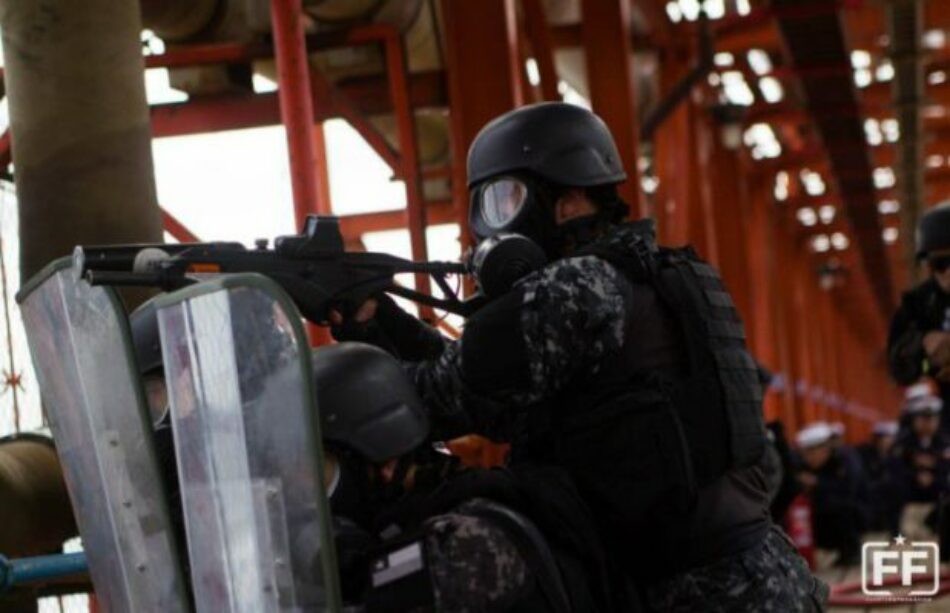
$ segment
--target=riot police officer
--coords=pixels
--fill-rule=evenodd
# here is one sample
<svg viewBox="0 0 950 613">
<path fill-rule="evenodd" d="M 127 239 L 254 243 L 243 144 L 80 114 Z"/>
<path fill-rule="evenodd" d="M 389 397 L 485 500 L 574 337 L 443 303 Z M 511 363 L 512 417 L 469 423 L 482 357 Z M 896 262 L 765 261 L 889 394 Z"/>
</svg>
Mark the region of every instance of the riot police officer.
<svg viewBox="0 0 950 613">
<path fill-rule="evenodd" d="M 428 446 L 429 424 L 419 398 L 395 359 L 377 348 L 357 343 L 343 343 L 313 352 L 315 387 L 331 474 L 326 476 L 335 526 L 344 594 L 352 602 L 364 603 L 369 611 L 447 611 L 602 612 L 635 610 L 619 603 L 623 587 L 611 580 L 591 517 L 570 479 L 551 467 L 527 467 L 517 470 L 460 469 L 456 460 Z M 369 576 L 366 582 L 358 581 L 364 572 Z"/>
<path fill-rule="evenodd" d="M 895 467 L 902 493 L 902 500 L 906 503 L 936 503 L 942 494 L 947 491 L 950 472 L 950 442 L 939 428 L 943 406 L 942 400 L 932 392 L 931 383 L 924 381 L 907 388 L 903 411 L 909 422 L 909 428 L 898 437 L 892 448 L 892 455 L 896 462 Z"/>
<path fill-rule="evenodd" d="M 854 455 L 846 453 L 834 441 L 834 430 L 828 423 L 818 422 L 805 427 L 798 433 L 797 440 L 801 461 L 798 476 L 804 490 L 811 497 L 814 515 L 814 530 L 815 542 L 818 547 L 838 551 L 836 563 L 840 565 L 852 565 L 859 559 L 860 539 L 862 532 L 867 529 L 870 511 L 870 497 L 868 480 L 859 461 Z"/>
<path fill-rule="evenodd" d="M 759 464 L 766 448 L 756 364 L 746 351 L 743 327 L 718 274 L 689 248 L 669 249 L 656 246 L 652 221 L 622 223 L 629 209 L 615 189 L 627 176 L 606 124 L 588 110 L 561 103 L 546 103 L 519 108 L 490 122 L 477 136 L 469 151 L 470 227 L 480 243 L 474 257 L 480 289 L 490 300 L 468 320 L 460 341 L 439 343 L 440 349 L 407 366 L 427 407 L 435 438 L 446 439 L 472 432 L 512 443 L 511 466 L 527 460 L 564 468 L 590 503 L 614 560 L 644 589 L 649 606 L 657 610 L 811 610 L 823 598 L 824 586 L 812 578 L 784 535 L 769 521 L 767 484 Z M 777 582 L 770 579 L 777 572 L 787 579 Z"/>
<path fill-rule="evenodd" d="M 944 404 L 950 400 L 950 202 L 945 202 L 925 212 L 920 221 L 917 233 L 917 258 L 925 263 L 929 274 L 926 280 L 903 295 L 900 307 L 892 319 L 888 342 L 889 365 L 893 377 L 900 385 L 911 385 L 923 376 L 931 376 L 938 380 Z M 950 421 L 945 414 L 941 422 L 941 429 L 950 434 Z"/>
</svg>

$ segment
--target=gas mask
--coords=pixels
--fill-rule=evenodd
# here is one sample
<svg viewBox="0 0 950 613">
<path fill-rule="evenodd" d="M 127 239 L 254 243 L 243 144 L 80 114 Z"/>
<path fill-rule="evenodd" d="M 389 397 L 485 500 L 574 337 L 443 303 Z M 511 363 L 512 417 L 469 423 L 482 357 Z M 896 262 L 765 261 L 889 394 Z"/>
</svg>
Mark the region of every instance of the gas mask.
<svg viewBox="0 0 950 613">
<path fill-rule="evenodd" d="M 596 213 L 572 219 L 558 225 L 555 220 L 555 205 L 569 189 L 524 173 L 516 173 L 491 178 L 472 189 L 469 213 L 469 223 L 473 233 L 481 241 L 473 252 L 472 263 L 480 288 L 489 297 L 495 297 L 508 291 L 513 283 L 527 274 L 542 267 L 549 261 L 567 256 L 596 239 L 610 224 L 620 220 L 626 212 L 626 206 L 617 199 L 613 186 L 586 188 L 589 196 L 597 190 L 610 190 L 599 195 L 598 201 L 616 201 L 616 205 L 599 206 Z M 614 194 L 612 199 L 604 196 Z"/>
</svg>

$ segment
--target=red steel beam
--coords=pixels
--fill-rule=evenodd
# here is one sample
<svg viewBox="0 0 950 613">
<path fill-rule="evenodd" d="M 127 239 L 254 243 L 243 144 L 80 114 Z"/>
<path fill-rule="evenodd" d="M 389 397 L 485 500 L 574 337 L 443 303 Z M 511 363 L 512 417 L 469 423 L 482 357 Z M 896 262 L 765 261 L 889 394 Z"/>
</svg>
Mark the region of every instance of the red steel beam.
<svg viewBox="0 0 950 613">
<path fill-rule="evenodd" d="M 311 70 L 311 83 L 316 105 L 338 114 L 352 126 L 387 164 L 397 174 L 401 172 L 402 162 L 398 153 L 385 138 L 366 118 L 365 114 L 358 109 L 354 99 L 339 87 L 332 84 L 317 70 Z M 387 100 L 390 94 L 386 94 Z"/>
<path fill-rule="evenodd" d="M 583 19 L 582 28 L 588 85 L 593 110 L 604 120 L 611 131 L 617 144 L 622 162 L 627 170 L 628 180 L 618 188 L 621 195 L 630 205 L 634 215 L 645 216 L 647 212 L 642 208 L 637 167 L 638 157 L 638 121 L 633 78 L 630 7 L 629 0 L 582 0 Z"/>
<path fill-rule="evenodd" d="M 367 233 L 397 229 L 406 227 L 406 213 L 404 209 L 347 215 L 339 217 L 342 234 L 348 239 L 356 239 Z M 457 221 L 451 201 L 439 201 L 437 202 L 427 202 L 426 207 L 427 219 L 431 225 L 449 224 Z"/>
<path fill-rule="evenodd" d="M 319 198 L 317 156 L 315 149 L 313 100 L 309 77 L 309 64 L 303 26 L 303 12 L 301 0 L 271 0 L 271 13 L 276 63 L 278 72 L 278 96 L 282 118 L 287 134 L 289 160 L 296 225 L 302 231 L 306 217 L 310 214 L 319 212 Z M 328 329 L 311 325 L 307 326 L 311 343 L 317 346 L 327 344 L 331 341 Z"/>
<path fill-rule="evenodd" d="M 175 217 L 162 207 L 161 212 L 164 230 L 173 236 L 178 241 L 184 243 L 194 243 L 201 242 L 199 238 L 194 234 Z"/>
<path fill-rule="evenodd" d="M 287 136 L 292 189 L 297 227 L 302 229 L 306 216 L 316 212 L 317 193 L 316 156 L 313 137 L 314 116 L 309 75 L 309 67 L 302 20 L 303 13 L 301 0 L 271 0 L 271 11 L 276 60 L 278 73 L 278 96 L 281 114 Z"/>
<path fill-rule="evenodd" d="M 405 185 L 407 201 L 406 213 L 413 258 L 418 261 L 428 260 L 428 253 L 426 241 L 426 212 L 422 189 L 422 179 L 419 165 L 414 113 L 409 99 L 408 68 L 405 52 L 401 37 L 395 28 L 387 28 L 383 35 L 383 41 L 391 95 L 395 112 L 399 142 L 400 170 Z M 431 293 L 430 279 L 427 275 L 420 273 L 415 275 L 415 288 L 427 294 Z M 434 321 L 433 308 L 420 304 L 420 314 L 423 319 Z"/>
<path fill-rule="evenodd" d="M 281 122 L 278 95 L 273 93 L 240 93 L 196 98 L 185 102 L 151 106 L 153 137 L 175 136 L 274 125 Z M 328 106 L 328 96 L 320 94 L 316 75 L 311 75 L 311 86 L 314 90 L 312 103 L 315 120 L 320 121 L 341 116 L 352 123 L 357 117 L 393 111 L 386 80 L 378 77 L 347 80 L 333 86 L 333 105 Z M 433 71 L 410 76 L 410 102 L 414 108 L 429 107 L 443 107 L 448 104 L 443 72 Z"/>
<path fill-rule="evenodd" d="M 562 100 L 558 90 L 558 77 L 554 61 L 552 33 L 541 0 L 522 0 L 522 9 L 524 14 L 526 30 L 539 71 L 541 83 L 540 83 L 543 99 L 547 101 Z"/>
<path fill-rule="evenodd" d="M 313 129 L 313 133 L 315 160 L 315 170 L 317 174 L 317 192 L 315 204 L 317 213 L 323 215 L 332 215 L 332 204 L 330 188 L 329 167 L 324 126 L 323 122 L 317 122 Z"/>
<path fill-rule="evenodd" d="M 469 146 L 480 129 L 490 120 L 522 103 L 523 99 L 518 65 L 519 51 L 516 38 L 511 32 L 516 25 L 513 0 L 442 0 L 445 29 L 445 50 L 451 112 L 452 155 L 454 159 L 452 181 L 453 197 L 457 218 L 462 228 L 463 249 L 471 245 L 467 221 L 468 195 L 465 162 Z"/>
<path fill-rule="evenodd" d="M 659 126 L 654 135 L 654 162 L 659 184 L 655 200 L 657 209 L 654 213 L 657 220 L 660 243 L 683 245 L 691 242 L 690 225 L 692 193 L 691 188 L 692 181 L 681 180 L 695 174 L 695 157 L 694 134 L 691 128 L 691 116 L 694 110 L 690 99 L 676 107 L 667 119 Z M 676 83 L 688 69 L 687 61 L 676 58 L 670 58 L 660 66 L 661 89 L 666 89 Z"/>
<path fill-rule="evenodd" d="M 9 166 L 12 161 L 12 136 L 8 127 L 0 136 L 0 170 L 4 170 Z"/>
</svg>

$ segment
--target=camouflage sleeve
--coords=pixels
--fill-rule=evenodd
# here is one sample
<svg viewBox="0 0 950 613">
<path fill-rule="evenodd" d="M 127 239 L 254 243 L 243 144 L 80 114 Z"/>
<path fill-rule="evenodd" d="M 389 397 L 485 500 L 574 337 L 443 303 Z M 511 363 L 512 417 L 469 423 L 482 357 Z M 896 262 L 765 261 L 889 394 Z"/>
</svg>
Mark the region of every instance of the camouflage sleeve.
<svg viewBox="0 0 950 613">
<path fill-rule="evenodd" d="M 438 358 L 408 365 L 408 370 L 432 416 L 434 438 L 449 438 L 474 432 L 496 440 L 509 440 L 517 427 L 524 408 L 552 397 L 571 381 L 597 373 L 606 355 L 619 350 L 624 340 L 625 304 L 620 273 L 604 260 L 593 256 L 559 260 L 524 279 L 512 293 L 483 309 L 492 311 L 490 316 L 481 317 L 481 312 L 471 319 L 461 339 L 449 344 Z"/>
<path fill-rule="evenodd" d="M 526 597 L 533 586 L 533 577 L 527 562 L 504 530 L 485 519 L 465 514 L 465 504 L 453 512 L 430 518 L 425 525 L 425 539 L 426 557 L 433 588 L 435 610 L 465 613 L 507 610 Z"/>
</svg>

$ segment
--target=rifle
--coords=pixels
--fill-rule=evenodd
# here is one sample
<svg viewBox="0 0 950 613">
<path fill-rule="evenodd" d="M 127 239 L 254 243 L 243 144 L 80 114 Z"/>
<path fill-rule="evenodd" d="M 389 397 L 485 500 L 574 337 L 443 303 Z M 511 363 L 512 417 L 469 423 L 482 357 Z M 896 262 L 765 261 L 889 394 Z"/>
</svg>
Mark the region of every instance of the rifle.
<svg viewBox="0 0 950 613">
<path fill-rule="evenodd" d="M 274 279 L 289 293 L 308 319 L 319 323 L 326 322 L 330 308 L 337 308 L 348 314 L 376 293 L 385 292 L 466 317 L 476 309 L 476 302 L 460 300 L 445 278 L 451 274 L 469 274 L 471 268 L 466 264 L 446 262 L 417 262 L 382 253 L 345 252 L 338 217 L 309 215 L 302 234 L 274 238 L 273 250 L 267 247 L 267 241 L 259 241 L 253 250 L 237 242 L 223 242 L 168 244 L 136 244 L 76 247 L 73 254 L 73 266 L 78 278 L 85 278 L 91 285 L 148 286 L 170 291 L 198 282 L 209 275 L 244 272 L 256 272 Z M 397 284 L 393 277 L 399 273 L 423 273 L 429 275 L 443 292 L 445 298 L 438 298 Z"/>
</svg>

